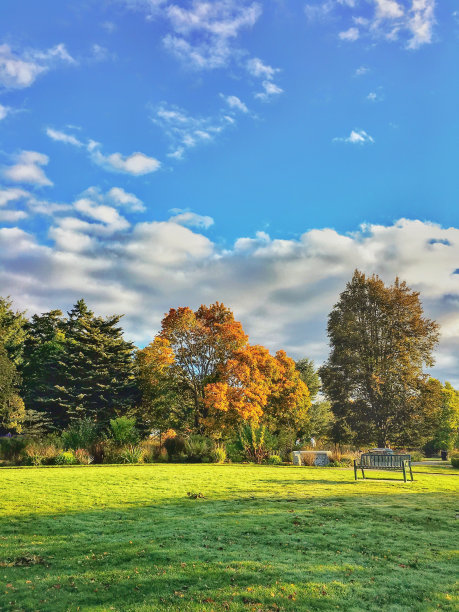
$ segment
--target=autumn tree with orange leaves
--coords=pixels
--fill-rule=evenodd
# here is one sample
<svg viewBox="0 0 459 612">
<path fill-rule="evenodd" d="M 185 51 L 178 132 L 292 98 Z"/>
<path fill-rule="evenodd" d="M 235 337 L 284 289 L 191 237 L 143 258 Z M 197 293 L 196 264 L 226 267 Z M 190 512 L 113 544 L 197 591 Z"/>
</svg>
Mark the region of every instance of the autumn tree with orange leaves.
<svg viewBox="0 0 459 612">
<path fill-rule="evenodd" d="M 245 422 L 268 424 L 274 430 L 284 425 L 295 427 L 305 419 L 309 403 L 309 393 L 307 387 L 301 380 L 293 361 L 281 350 L 273 357 L 265 347 L 248 345 L 248 337 L 230 309 L 218 302 L 209 306 L 202 305 L 195 312 L 187 307 L 170 310 L 163 320 L 160 333 L 149 346 L 138 352 L 139 377 L 143 395 L 142 404 L 156 406 L 152 413 L 162 412 L 166 419 L 168 410 L 173 418 L 181 415 L 183 429 L 187 427 L 199 432 L 218 431 Z"/>
<path fill-rule="evenodd" d="M 272 432 L 277 432 L 283 427 L 298 430 L 307 419 L 307 412 L 310 405 L 309 391 L 295 367 L 295 362 L 286 355 L 284 351 L 279 351 L 273 357 L 265 347 L 259 345 L 253 346 L 247 345 L 235 353 L 220 369 L 220 381 L 206 386 L 205 402 L 209 410 L 209 419 L 227 428 L 237 424 L 241 420 L 255 424 L 264 423 Z"/>
</svg>

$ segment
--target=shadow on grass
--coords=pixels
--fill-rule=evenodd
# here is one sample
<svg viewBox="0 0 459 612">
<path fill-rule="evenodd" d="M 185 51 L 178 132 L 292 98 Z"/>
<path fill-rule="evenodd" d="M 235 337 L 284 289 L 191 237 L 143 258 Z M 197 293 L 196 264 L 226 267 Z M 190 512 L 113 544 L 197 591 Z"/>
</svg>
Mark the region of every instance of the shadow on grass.
<svg viewBox="0 0 459 612">
<path fill-rule="evenodd" d="M 224 499 L 168 500 L 155 504 L 145 502 L 127 507 L 100 509 L 49 515 L 33 515 L 0 521 L 2 574 L 6 587 L 0 594 L 0 610 L 86 610 L 248 610 L 258 605 L 257 610 L 341 609 L 351 610 L 431 610 L 439 605 L 448 610 L 446 595 L 453 589 L 456 569 L 451 559 L 451 533 L 455 526 L 455 497 L 453 492 L 437 497 L 427 493 L 385 491 L 384 495 L 367 494 L 293 499 L 261 497 Z M 15 559 L 38 556 L 43 562 L 32 567 L 14 565 Z M 313 481 L 328 484 L 344 484 L 339 481 Z M 283 483 L 301 485 L 302 480 Z"/>
</svg>

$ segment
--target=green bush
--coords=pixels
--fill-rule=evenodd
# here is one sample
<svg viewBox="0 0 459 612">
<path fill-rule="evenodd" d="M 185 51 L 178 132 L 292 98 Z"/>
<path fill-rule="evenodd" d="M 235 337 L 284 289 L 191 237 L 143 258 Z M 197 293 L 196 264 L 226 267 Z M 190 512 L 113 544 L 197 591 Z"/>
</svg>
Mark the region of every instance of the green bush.
<svg viewBox="0 0 459 612">
<path fill-rule="evenodd" d="M 266 427 L 250 424 L 251 425 L 246 425 L 239 430 L 239 440 L 244 452 L 245 459 L 259 464 L 264 462 L 267 458 L 269 454 L 265 440 L 266 431 Z"/>
<path fill-rule="evenodd" d="M 139 435 L 135 425 L 135 418 L 130 418 L 126 416 L 122 416 L 117 418 L 110 420 L 110 437 L 120 446 L 129 444 L 133 445 L 137 443 L 139 439 Z"/>
<path fill-rule="evenodd" d="M 420 462 L 423 460 L 424 456 L 422 452 L 418 451 L 409 451 L 408 454 L 410 455 L 411 459 L 411 461 L 416 462 Z"/>
<path fill-rule="evenodd" d="M 9 461 L 17 462 L 19 461 L 28 442 L 27 438 L 15 437 L 2 437 L 0 440 L 0 458 Z"/>
<path fill-rule="evenodd" d="M 455 454 L 451 456 L 451 464 L 453 468 L 459 469 L 459 454 Z"/>
<path fill-rule="evenodd" d="M 165 440 L 164 445 L 168 454 L 169 459 L 173 460 L 179 456 L 180 454 L 184 452 L 185 448 L 185 439 L 178 435 L 174 437 L 169 437 Z"/>
<path fill-rule="evenodd" d="M 77 449 L 82 448 L 89 449 L 96 441 L 98 437 L 98 426 L 89 418 L 84 418 L 77 421 L 72 422 L 62 435 L 62 441 L 65 449 L 77 450 Z"/>
<path fill-rule="evenodd" d="M 193 435 L 185 441 L 184 455 L 187 461 L 195 463 L 208 462 L 212 459 L 213 449 L 213 445 L 210 439 L 200 435 Z"/>
<path fill-rule="evenodd" d="M 282 464 L 282 458 L 278 455 L 272 455 L 268 457 L 267 462 L 268 464 L 273 465 L 278 465 Z"/>
<path fill-rule="evenodd" d="M 228 460 L 235 463 L 239 463 L 244 461 L 244 453 L 239 441 L 235 441 L 226 443 L 226 452 Z"/>
<path fill-rule="evenodd" d="M 217 446 L 213 449 L 212 454 L 212 458 L 213 462 L 218 463 L 223 463 L 226 461 L 227 457 L 227 453 L 224 446 Z"/>
<path fill-rule="evenodd" d="M 75 455 L 72 450 L 68 450 L 60 453 L 56 456 L 55 460 L 55 464 L 58 465 L 74 465 L 78 463 L 78 461 Z"/>
<path fill-rule="evenodd" d="M 123 463 L 127 463 L 132 464 L 141 463 L 143 459 L 144 450 L 139 446 L 129 445 L 120 450 L 120 456 Z"/>
</svg>

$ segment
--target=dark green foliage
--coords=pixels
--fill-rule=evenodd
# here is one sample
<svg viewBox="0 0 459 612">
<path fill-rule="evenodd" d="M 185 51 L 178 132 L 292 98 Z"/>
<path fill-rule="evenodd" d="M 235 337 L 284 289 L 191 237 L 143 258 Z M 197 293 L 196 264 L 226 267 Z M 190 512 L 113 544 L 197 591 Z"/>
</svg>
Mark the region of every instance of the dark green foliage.
<svg viewBox="0 0 459 612">
<path fill-rule="evenodd" d="M 87 417 L 72 422 L 62 435 L 62 442 L 65 449 L 71 449 L 75 450 L 81 448 L 87 449 L 91 448 L 96 441 L 99 435 L 99 427 L 94 421 Z"/>
<path fill-rule="evenodd" d="M 46 416 L 48 432 L 53 428 L 62 429 L 68 424 L 69 420 L 67 413 L 62 408 L 58 386 L 65 385 L 64 368 L 66 341 L 64 330 L 65 323 L 60 310 L 53 310 L 41 315 L 34 315 L 26 325 L 27 336 L 24 345 L 23 363 L 21 368 L 22 378 L 22 393 L 27 409 Z"/>
<path fill-rule="evenodd" d="M 102 425 L 108 425 L 110 419 L 126 412 L 132 405 L 136 397 L 133 355 L 135 346 L 122 338 L 122 329 L 118 326 L 121 316 L 115 315 L 107 318 L 97 317 L 90 311 L 83 300 L 79 300 L 70 312 L 64 326 L 64 332 L 66 340 L 64 353 L 61 361 L 63 377 L 63 382 L 58 388 L 62 409 L 70 420 L 88 417 Z"/>
<path fill-rule="evenodd" d="M 308 358 L 304 358 L 297 361 L 295 365 L 300 374 L 301 378 L 308 388 L 310 393 L 310 398 L 313 403 L 320 389 L 321 385 L 320 379 L 317 371 L 314 364 L 313 360 Z"/>
<path fill-rule="evenodd" d="M 456 454 L 451 457 L 451 464 L 453 468 L 459 469 L 459 454 Z"/>
<path fill-rule="evenodd" d="M 438 340 L 438 325 L 424 316 L 419 296 L 396 278 L 394 285 L 386 287 L 377 276 L 367 277 L 357 270 L 329 316 L 328 329 L 331 351 L 328 361 L 320 370 L 320 375 L 337 421 L 333 434 L 336 441 L 343 442 L 340 431 L 345 435 L 350 430 L 355 444 L 376 444 L 381 447 L 390 444 L 418 445 L 434 425 L 437 397 L 437 391 L 423 372 L 423 365 L 433 365 L 432 352 Z"/>
<path fill-rule="evenodd" d="M 165 440 L 164 445 L 167 451 L 169 459 L 172 460 L 178 457 L 182 453 L 184 452 L 185 448 L 185 439 L 178 435 L 174 437 L 169 437 Z"/>
<path fill-rule="evenodd" d="M 21 428 L 21 424 L 24 419 L 25 414 L 24 405 L 18 394 L 18 390 L 19 376 L 13 360 L 9 358 L 6 348 L 0 343 L 0 433 L 6 433 L 11 430 L 20 432 Z"/>
<path fill-rule="evenodd" d="M 246 460 L 255 462 L 256 463 L 263 463 L 267 458 L 269 454 L 266 442 L 266 427 L 252 424 L 249 424 L 242 427 L 239 432 L 239 440 L 243 450 Z"/>
<path fill-rule="evenodd" d="M 209 462 L 212 460 L 213 450 L 213 445 L 212 441 L 204 436 L 196 434 L 189 437 L 185 443 L 184 454 L 187 461 L 194 463 Z"/>
<path fill-rule="evenodd" d="M 25 448 L 28 442 L 28 440 L 24 437 L 11 436 L 13 437 L 0 437 L 0 458 L 9 461 L 16 461 L 20 456 L 22 452 Z"/>
</svg>

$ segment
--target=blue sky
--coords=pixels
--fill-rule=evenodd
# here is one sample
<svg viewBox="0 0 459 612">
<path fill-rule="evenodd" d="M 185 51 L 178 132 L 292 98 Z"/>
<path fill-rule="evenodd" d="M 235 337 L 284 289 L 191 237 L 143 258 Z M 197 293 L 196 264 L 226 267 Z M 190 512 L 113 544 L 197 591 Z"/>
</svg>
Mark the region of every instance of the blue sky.
<svg viewBox="0 0 459 612">
<path fill-rule="evenodd" d="M 427 313 L 441 322 L 443 331 L 435 375 L 458 382 L 459 222 L 457 209 L 458 61 L 459 10 L 453 3 L 430 0 L 269 0 L 264 3 L 238 0 L 192 1 L 147 0 L 65 1 L 2 0 L 0 10 L 0 283 L 20 307 L 33 312 L 55 307 L 67 308 L 82 294 L 99 313 L 126 312 L 126 331 L 140 345 L 151 339 L 168 307 L 221 300 L 231 306 L 254 340 L 275 349 L 283 347 L 294 357 L 307 355 L 319 362 L 326 356 L 325 317 L 356 266 L 390 281 L 398 274 L 421 293 Z"/>
</svg>

